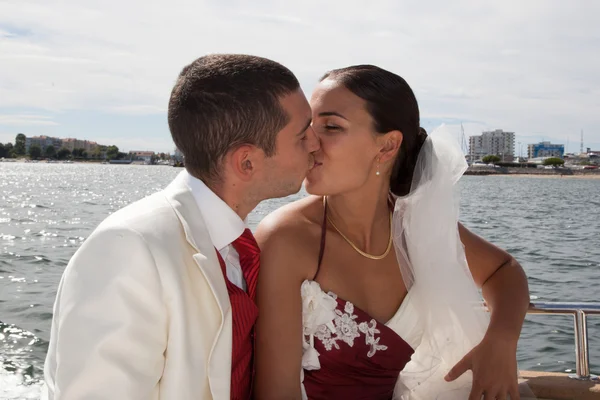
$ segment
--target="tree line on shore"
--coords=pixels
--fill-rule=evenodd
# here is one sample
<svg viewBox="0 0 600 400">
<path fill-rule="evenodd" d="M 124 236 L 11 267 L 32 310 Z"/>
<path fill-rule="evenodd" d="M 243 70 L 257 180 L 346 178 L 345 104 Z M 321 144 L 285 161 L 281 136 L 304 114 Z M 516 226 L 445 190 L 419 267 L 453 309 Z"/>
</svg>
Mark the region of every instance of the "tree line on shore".
<svg viewBox="0 0 600 400">
<path fill-rule="evenodd" d="M 58 149 L 54 146 L 50 145 L 43 149 L 38 145 L 31 145 L 27 150 L 26 143 L 26 136 L 21 133 L 16 135 L 14 144 L 9 142 L 5 144 L 0 143 L 0 158 L 29 158 L 33 160 L 43 159 L 62 160 L 118 160 L 127 159 L 129 155 L 126 153 L 120 152 L 118 147 L 114 145 L 106 146 L 99 145 L 95 147 L 89 152 L 82 148 L 76 148 L 72 150 L 63 147 Z M 160 153 L 153 158 L 153 162 L 159 159 L 165 160 L 170 158 L 170 154 Z"/>
<path fill-rule="evenodd" d="M 117 146 L 96 146 L 93 150 L 89 152 L 82 148 L 76 148 L 72 150 L 63 147 L 58 149 L 52 145 L 46 146 L 45 149 L 36 144 L 31 146 L 27 150 L 26 143 L 26 137 L 23 133 L 16 134 L 15 143 L 0 144 L 0 158 L 29 158 L 33 160 L 46 158 L 47 159 L 65 160 L 82 159 L 98 160 L 105 159 L 122 159 L 128 154 L 120 152 Z"/>
<path fill-rule="evenodd" d="M 558 157 L 551 157 L 545 159 L 542 164 L 545 166 L 560 166 L 564 165 L 565 161 L 562 159 Z M 489 155 L 485 156 L 481 159 L 483 163 L 496 165 L 496 164 L 500 163 L 501 159 L 499 156 L 495 155 Z"/>
</svg>

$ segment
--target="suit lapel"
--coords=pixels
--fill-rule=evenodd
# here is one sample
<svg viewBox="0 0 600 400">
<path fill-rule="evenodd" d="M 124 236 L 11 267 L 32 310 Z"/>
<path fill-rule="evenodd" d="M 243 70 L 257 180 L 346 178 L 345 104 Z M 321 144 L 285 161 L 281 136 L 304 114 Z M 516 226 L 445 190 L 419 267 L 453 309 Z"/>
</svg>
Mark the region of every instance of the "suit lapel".
<svg viewBox="0 0 600 400">
<path fill-rule="evenodd" d="M 221 320 L 208 361 L 208 376 L 211 390 L 214 399 L 229 399 L 231 379 L 232 331 L 232 320 L 230 300 L 223 273 L 203 217 L 189 188 L 179 176 L 165 190 L 165 195 L 177 214 L 183 227 L 188 243 L 198 252 L 192 256 L 196 264 L 202 272 L 213 292 L 221 313 Z"/>
</svg>

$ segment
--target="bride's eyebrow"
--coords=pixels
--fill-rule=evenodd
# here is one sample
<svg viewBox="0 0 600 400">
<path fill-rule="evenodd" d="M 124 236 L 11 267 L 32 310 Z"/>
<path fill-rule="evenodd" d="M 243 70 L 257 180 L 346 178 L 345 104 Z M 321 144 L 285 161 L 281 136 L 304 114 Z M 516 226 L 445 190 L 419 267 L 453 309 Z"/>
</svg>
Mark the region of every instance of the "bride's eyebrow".
<svg viewBox="0 0 600 400">
<path fill-rule="evenodd" d="M 331 111 L 332 112 L 322 112 L 318 114 L 321 117 L 332 116 L 336 116 L 346 120 L 348 120 L 346 117 L 339 113 Z"/>
</svg>

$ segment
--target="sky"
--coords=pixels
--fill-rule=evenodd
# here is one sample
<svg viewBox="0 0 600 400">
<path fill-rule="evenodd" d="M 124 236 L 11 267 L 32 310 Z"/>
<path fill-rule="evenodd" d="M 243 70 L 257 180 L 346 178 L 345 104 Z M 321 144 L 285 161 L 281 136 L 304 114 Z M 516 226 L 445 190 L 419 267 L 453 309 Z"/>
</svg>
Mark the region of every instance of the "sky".
<svg viewBox="0 0 600 400">
<path fill-rule="evenodd" d="M 459 137 L 462 123 L 466 137 L 496 128 L 516 132 L 516 153 L 526 154 L 526 144 L 546 140 L 567 145 L 567 152 L 579 152 L 581 130 L 584 134 L 584 146 L 600 150 L 600 0 L 491 0 L 483 2 L 474 0 L 383 0 L 368 2 L 355 0 L 303 1 L 235 0 L 205 1 L 105 0 L 0 0 L 0 143 L 13 142 L 16 134 L 74 137 L 118 146 L 122 150 L 174 151 L 167 123 L 166 110 L 170 91 L 180 70 L 197 57 L 211 53 L 245 53 L 271 58 L 289 67 L 298 77 L 307 97 L 325 71 L 354 64 L 375 64 L 403 76 L 416 93 L 421 110 L 422 126 L 429 131 L 443 122 Z"/>
</svg>

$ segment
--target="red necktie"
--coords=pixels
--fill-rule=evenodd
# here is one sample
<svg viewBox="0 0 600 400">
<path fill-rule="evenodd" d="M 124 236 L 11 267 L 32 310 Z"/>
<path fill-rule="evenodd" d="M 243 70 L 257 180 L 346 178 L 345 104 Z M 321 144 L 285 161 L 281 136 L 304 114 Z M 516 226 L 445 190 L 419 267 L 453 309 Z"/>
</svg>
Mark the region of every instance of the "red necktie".
<svg viewBox="0 0 600 400">
<path fill-rule="evenodd" d="M 256 289 L 258 277 L 260 261 L 260 250 L 256 241 L 253 235 L 249 229 L 245 229 L 241 236 L 232 243 L 232 245 L 238 253 L 242 272 L 247 285 L 249 298 L 250 297 L 254 302 L 256 297 Z"/>
</svg>

